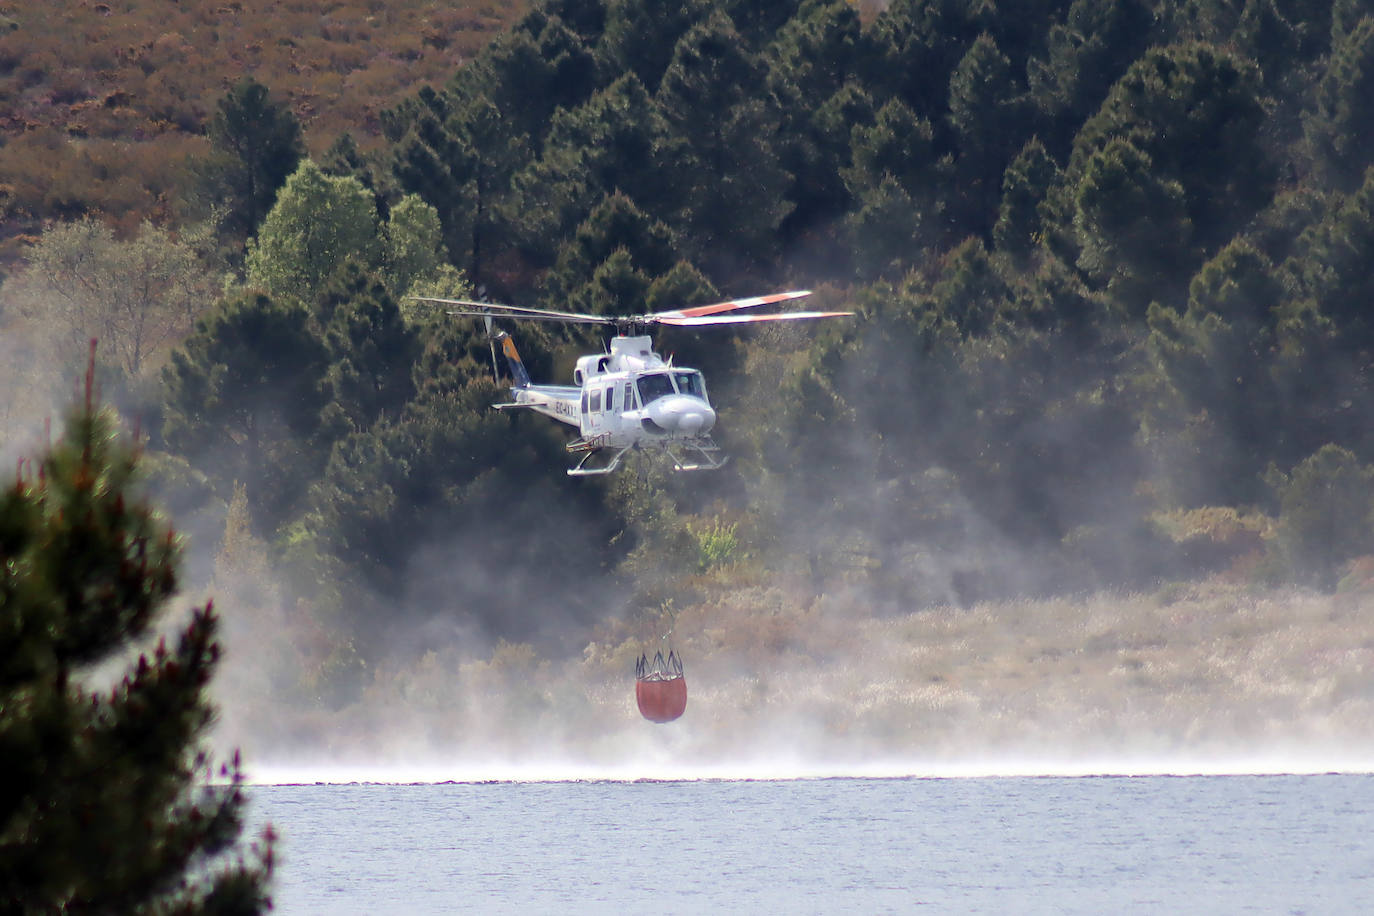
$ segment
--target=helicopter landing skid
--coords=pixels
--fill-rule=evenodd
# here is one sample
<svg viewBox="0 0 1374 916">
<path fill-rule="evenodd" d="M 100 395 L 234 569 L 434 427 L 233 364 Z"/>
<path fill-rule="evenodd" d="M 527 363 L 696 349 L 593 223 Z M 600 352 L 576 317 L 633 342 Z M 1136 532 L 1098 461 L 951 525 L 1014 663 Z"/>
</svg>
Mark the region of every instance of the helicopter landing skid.
<svg viewBox="0 0 1374 916">
<path fill-rule="evenodd" d="M 707 438 L 700 442 L 686 441 L 676 444 L 664 444 L 663 449 L 665 453 L 673 463 L 676 471 L 716 470 L 728 463 L 728 456 L 719 455 L 719 448 L 711 439 Z"/>
<path fill-rule="evenodd" d="M 608 462 L 604 465 L 587 467 L 588 461 L 603 449 L 597 448 L 572 448 L 579 443 L 574 443 L 568 447 L 570 451 L 584 451 L 582 457 L 576 466 L 567 470 L 568 476 L 591 476 L 609 474 L 618 469 L 622 457 L 629 448 L 628 446 L 617 449 Z"/>
</svg>

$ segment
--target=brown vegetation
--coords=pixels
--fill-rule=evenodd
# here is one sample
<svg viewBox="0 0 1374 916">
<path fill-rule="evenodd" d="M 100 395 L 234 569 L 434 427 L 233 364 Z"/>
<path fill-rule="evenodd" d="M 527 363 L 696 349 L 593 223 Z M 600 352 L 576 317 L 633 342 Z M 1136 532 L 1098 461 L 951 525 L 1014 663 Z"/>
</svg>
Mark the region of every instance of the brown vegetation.
<svg viewBox="0 0 1374 916">
<path fill-rule="evenodd" d="M 738 568 L 696 578 L 701 599 L 678 610 L 675 643 L 688 668 L 688 714 L 669 728 L 644 723 L 634 709 L 632 667 L 639 652 L 657 647 L 662 619 L 609 625 L 578 657 L 547 659 L 528 646 L 503 643 L 479 658 L 440 649 L 405 667 L 381 669 L 358 700 L 332 712 L 292 710 L 281 704 L 243 711 L 254 727 L 227 737 L 252 746 L 259 761 L 320 760 L 323 751 L 335 762 L 450 767 L 455 776 L 484 763 L 657 772 L 658 765 L 703 768 L 766 763 L 838 768 L 891 765 L 918 772 L 968 764 L 1009 767 L 1063 764 L 1114 766 L 1274 765 L 1274 761 L 1340 762 L 1367 758 L 1374 729 L 1374 595 L 1327 596 L 1298 590 L 1266 590 L 1216 579 L 1144 593 L 930 607 L 892 615 L 873 614 L 862 591 L 815 597 L 778 581 L 739 589 Z"/>
<path fill-rule="evenodd" d="M 190 0 L 174 3 L 133 0 L 56 0 L 41 4 L 0 0 L 0 237 L 7 240 L 0 262 L 12 260 L 17 234 L 34 231 L 41 220 L 101 212 L 129 231 L 146 218 L 165 219 L 172 204 L 180 167 L 190 153 L 203 151 L 203 129 L 219 98 L 238 80 L 250 75 L 285 100 L 304 126 L 308 147 L 317 154 L 347 130 L 365 150 L 380 142 L 379 114 L 425 83 L 440 84 L 526 8 L 525 3 L 351 0 Z"/>
</svg>

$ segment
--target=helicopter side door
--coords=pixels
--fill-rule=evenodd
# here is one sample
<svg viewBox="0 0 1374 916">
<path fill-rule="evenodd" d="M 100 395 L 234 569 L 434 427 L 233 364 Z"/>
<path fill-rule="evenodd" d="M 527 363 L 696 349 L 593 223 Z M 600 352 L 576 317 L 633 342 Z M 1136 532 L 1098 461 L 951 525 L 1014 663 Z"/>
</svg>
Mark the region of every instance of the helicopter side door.
<svg viewBox="0 0 1374 916">
<path fill-rule="evenodd" d="M 581 403 L 582 412 L 581 423 L 581 432 L 584 439 L 592 439 L 607 435 L 612 429 L 609 419 L 613 414 L 612 400 L 615 386 L 602 381 L 590 381 L 584 385 Z"/>
</svg>

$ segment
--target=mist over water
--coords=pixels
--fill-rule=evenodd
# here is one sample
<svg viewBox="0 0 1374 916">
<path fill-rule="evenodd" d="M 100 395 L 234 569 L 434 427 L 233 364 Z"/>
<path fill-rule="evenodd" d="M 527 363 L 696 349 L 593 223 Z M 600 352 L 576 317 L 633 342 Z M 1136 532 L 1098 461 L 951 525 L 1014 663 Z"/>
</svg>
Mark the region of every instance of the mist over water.
<svg viewBox="0 0 1374 916">
<path fill-rule="evenodd" d="M 1374 619 L 1367 602 L 1292 591 L 1257 596 L 1241 587 L 1214 580 L 1183 594 L 1123 594 L 936 607 L 904 614 L 857 614 L 852 598 L 790 596 L 775 587 L 732 590 L 679 611 L 675 643 L 686 664 L 689 698 L 685 716 L 665 726 L 645 722 L 634 705 L 633 662 L 650 639 L 586 640 L 579 654 L 485 639 L 398 655 L 371 668 L 361 692 L 329 704 L 311 701 L 279 666 L 293 661 L 259 640 L 271 627 L 239 626 L 226 614 L 226 667 L 217 684 L 223 714 L 216 742 L 243 750 L 251 781 L 265 783 L 827 778 L 831 777 L 1372 772 L 1374 768 Z"/>
</svg>

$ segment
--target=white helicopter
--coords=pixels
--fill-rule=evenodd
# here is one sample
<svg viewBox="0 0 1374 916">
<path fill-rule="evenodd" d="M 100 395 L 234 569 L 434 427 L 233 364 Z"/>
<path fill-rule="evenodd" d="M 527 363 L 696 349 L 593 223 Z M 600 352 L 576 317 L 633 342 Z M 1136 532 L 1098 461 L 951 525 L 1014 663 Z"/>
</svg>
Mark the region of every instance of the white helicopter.
<svg viewBox="0 0 1374 916">
<path fill-rule="evenodd" d="M 572 476 L 607 475 L 618 468 L 626 452 L 637 447 L 662 450 L 677 471 L 712 470 L 723 466 L 727 460 L 709 435 L 716 419 L 700 370 L 672 365 L 652 349 L 651 338 L 642 332 L 653 325 L 688 327 L 850 316 L 852 312 L 803 311 L 760 314 L 725 314 L 738 310 L 810 296 L 810 290 L 784 292 L 668 311 L 624 317 L 565 312 L 432 297 L 415 298 L 454 307 L 448 314 L 483 318 L 492 349 L 493 373 L 496 369 L 495 347 L 499 341 L 514 380 L 510 402 L 494 405 L 498 409 L 527 408 L 577 428 L 579 435 L 566 449 L 581 460 L 566 472 Z M 494 318 L 614 325 L 617 330 L 606 353 L 579 357 L 571 385 L 533 384 L 508 333 L 493 330 Z"/>
</svg>

